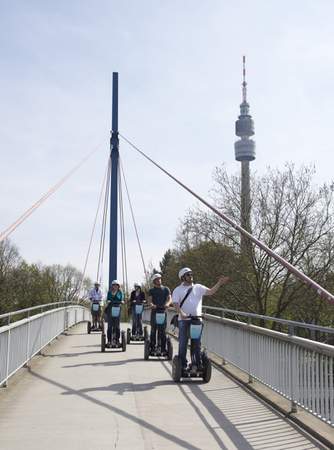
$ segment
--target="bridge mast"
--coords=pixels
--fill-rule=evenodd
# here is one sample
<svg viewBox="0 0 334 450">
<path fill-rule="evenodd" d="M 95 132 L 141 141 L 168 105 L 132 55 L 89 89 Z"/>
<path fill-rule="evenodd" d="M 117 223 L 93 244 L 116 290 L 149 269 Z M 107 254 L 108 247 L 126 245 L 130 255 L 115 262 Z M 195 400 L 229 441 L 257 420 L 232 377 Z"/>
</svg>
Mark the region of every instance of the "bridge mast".
<svg viewBox="0 0 334 450">
<path fill-rule="evenodd" d="M 118 175 L 119 153 L 118 121 L 118 73 L 113 71 L 112 96 L 112 126 L 110 142 L 111 175 L 110 206 L 110 239 L 109 262 L 109 289 L 111 286 L 112 280 L 117 279 L 117 254 L 118 208 Z"/>
</svg>

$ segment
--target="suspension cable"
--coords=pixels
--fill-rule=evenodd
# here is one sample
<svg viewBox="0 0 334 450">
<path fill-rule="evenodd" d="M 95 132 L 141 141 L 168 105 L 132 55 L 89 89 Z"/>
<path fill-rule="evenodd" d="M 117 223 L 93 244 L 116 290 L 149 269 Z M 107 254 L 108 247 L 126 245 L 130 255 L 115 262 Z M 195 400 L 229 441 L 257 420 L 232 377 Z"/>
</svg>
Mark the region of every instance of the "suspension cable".
<svg viewBox="0 0 334 450">
<path fill-rule="evenodd" d="M 131 200 L 125 175 L 122 161 L 120 158 L 120 165 L 123 179 L 127 196 L 128 201 L 132 218 L 132 220 L 135 232 L 138 245 L 141 258 L 144 272 L 145 280 L 146 278 L 147 285 L 149 285 L 148 274 L 146 267 L 144 258 L 141 244 L 135 218 Z"/>
<path fill-rule="evenodd" d="M 81 281 L 79 287 L 79 295 L 82 288 L 83 283 L 87 267 L 87 265 L 91 249 L 91 247 L 96 226 L 98 215 L 100 208 L 104 189 L 109 167 L 109 163 L 104 174 L 102 183 L 98 199 L 98 203 L 93 224 L 89 242 L 88 249 L 86 255 L 84 267 L 83 269 Z"/>
<path fill-rule="evenodd" d="M 331 303 L 334 303 L 334 295 L 328 291 L 306 275 L 301 271 L 283 258 L 261 241 L 256 238 L 250 233 L 234 222 L 227 216 L 219 211 L 213 206 L 187 186 L 147 155 L 128 139 L 119 132 L 119 136 L 140 154 L 172 179 L 220 217 L 236 230 L 255 244 L 276 260 L 286 268 L 305 284 L 315 290 L 320 297 L 325 299 Z"/>
<path fill-rule="evenodd" d="M 63 177 L 53 186 L 37 201 L 29 208 L 15 221 L 0 234 L 0 243 L 5 239 L 20 225 L 40 206 L 55 192 L 84 164 L 98 149 L 99 145 L 89 153 L 75 166 Z"/>
<path fill-rule="evenodd" d="M 107 219 L 108 206 L 109 202 L 110 179 L 111 173 L 111 162 L 109 157 L 108 159 L 108 165 L 106 181 L 105 192 L 103 212 L 102 224 L 102 228 L 100 240 L 99 250 L 98 263 L 96 280 L 102 285 L 103 265 L 104 259 L 105 239 Z"/>
<path fill-rule="evenodd" d="M 122 188 L 121 177 L 119 176 L 119 205 L 120 217 L 121 239 L 122 256 L 123 278 L 124 278 L 123 283 L 125 286 L 125 290 L 127 294 L 128 292 L 128 278 L 127 261 L 126 248 L 125 235 L 124 218 L 124 214 L 123 195 Z M 120 176 L 120 168 L 119 170 L 119 174 Z"/>
</svg>

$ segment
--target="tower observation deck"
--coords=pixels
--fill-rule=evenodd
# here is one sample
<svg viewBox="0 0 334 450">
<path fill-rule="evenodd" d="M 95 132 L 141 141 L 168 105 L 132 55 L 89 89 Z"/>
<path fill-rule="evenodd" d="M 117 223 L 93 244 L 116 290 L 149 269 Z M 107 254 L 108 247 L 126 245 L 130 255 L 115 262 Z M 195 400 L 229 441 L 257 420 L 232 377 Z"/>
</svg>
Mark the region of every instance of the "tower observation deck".
<svg viewBox="0 0 334 450">
<path fill-rule="evenodd" d="M 243 58 L 243 72 L 242 95 L 242 102 L 240 106 L 240 114 L 235 124 L 235 134 L 242 139 L 235 142 L 235 157 L 237 161 L 253 161 L 255 158 L 255 141 L 249 138 L 254 135 L 254 122 L 249 112 L 249 105 L 247 101 L 247 87 L 245 65 L 245 55 Z"/>
</svg>

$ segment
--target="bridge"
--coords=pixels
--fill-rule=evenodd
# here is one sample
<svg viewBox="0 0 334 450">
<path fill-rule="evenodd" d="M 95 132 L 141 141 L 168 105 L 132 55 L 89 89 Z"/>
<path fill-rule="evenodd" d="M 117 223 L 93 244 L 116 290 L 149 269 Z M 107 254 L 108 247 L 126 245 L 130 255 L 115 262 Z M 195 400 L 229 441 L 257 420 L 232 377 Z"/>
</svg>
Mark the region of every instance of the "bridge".
<svg viewBox="0 0 334 450">
<path fill-rule="evenodd" d="M 144 361 L 143 344 L 130 344 L 125 353 L 112 350 L 101 352 L 99 334 L 87 335 L 85 322 L 90 319 L 90 311 L 81 302 L 48 304 L 0 315 L 0 384 L 3 388 L 0 393 L 0 448 L 5 450 L 28 449 L 91 449 L 114 448 L 163 449 L 174 448 L 197 449 L 315 449 L 334 448 L 334 346 L 300 337 L 297 330 L 303 329 L 326 336 L 331 343 L 334 329 L 210 306 L 204 306 L 204 329 L 202 342 L 214 366 L 211 383 L 191 381 L 176 383 L 171 379 L 171 365 L 163 359 Z M 119 191 L 118 146 L 120 137 L 242 235 L 247 248 L 250 243 L 268 254 L 323 299 L 334 303 L 334 296 L 252 235 L 249 231 L 239 226 L 154 161 L 128 139 L 119 133 L 117 115 L 118 79 L 115 75 L 113 122 L 111 141 L 111 159 L 106 175 L 110 188 L 110 213 L 109 286 L 117 276 L 117 236 Z M 0 242 L 8 236 L 67 179 L 73 170 L 0 235 Z M 121 240 L 123 275 L 126 270 L 123 215 L 121 210 Z M 108 193 L 106 188 L 100 260 L 102 264 Z M 279 323 L 280 333 L 258 325 L 266 321 Z M 177 349 L 177 330 L 169 328 L 176 353 Z M 150 308 L 144 311 L 144 321 L 149 323 Z M 174 311 L 168 311 L 168 324 Z"/>
<path fill-rule="evenodd" d="M 90 311 L 81 305 L 53 304 L 16 312 L 27 317 L 11 323 L 15 314 L 2 315 L 0 319 L 7 319 L 9 324 L 0 328 L 0 383 L 7 388 L 0 391 L 0 448 L 8 450 L 29 449 L 93 449 L 111 448 L 164 449 L 173 448 L 198 449 L 316 449 L 333 448 L 334 424 L 333 370 L 334 350 L 332 346 L 297 337 L 290 334 L 272 331 L 252 325 L 250 315 L 247 323 L 226 318 L 231 311 L 207 308 L 203 341 L 214 364 L 213 376 L 209 384 L 192 381 L 176 384 L 171 377 L 171 365 L 163 359 L 145 361 L 143 357 L 143 345 L 139 343 L 128 345 L 126 352 L 112 350 L 102 354 L 100 346 L 100 334 L 87 334 L 86 322 L 90 317 Z M 333 329 L 319 328 L 322 333 L 332 333 Z M 144 319 L 148 320 L 150 310 L 146 310 Z M 174 339 L 173 344 L 176 352 L 178 342 Z M 295 328 L 303 324 L 289 323 Z"/>
</svg>

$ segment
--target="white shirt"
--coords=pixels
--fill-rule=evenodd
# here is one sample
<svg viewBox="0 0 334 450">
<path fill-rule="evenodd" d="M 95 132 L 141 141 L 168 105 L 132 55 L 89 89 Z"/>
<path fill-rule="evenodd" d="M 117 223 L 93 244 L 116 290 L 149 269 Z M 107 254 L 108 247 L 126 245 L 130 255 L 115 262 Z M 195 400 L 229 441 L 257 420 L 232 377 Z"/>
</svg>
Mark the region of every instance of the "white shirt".
<svg viewBox="0 0 334 450">
<path fill-rule="evenodd" d="M 192 284 L 193 289 L 184 302 L 181 309 L 184 313 L 188 315 L 199 316 L 202 314 L 202 297 L 210 290 L 206 286 L 199 284 Z M 184 298 L 187 292 L 191 286 L 182 283 L 177 287 L 174 290 L 172 294 L 172 300 L 174 304 L 180 304 Z"/>
<path fill-rule="evenodd" d="M 94 288 L 90 290 L 89 295 L 89 299 L 93 302 L 101 302 L 102 298 L 102 293 L 100 289 L 97 290 Z"/>
</svg>

